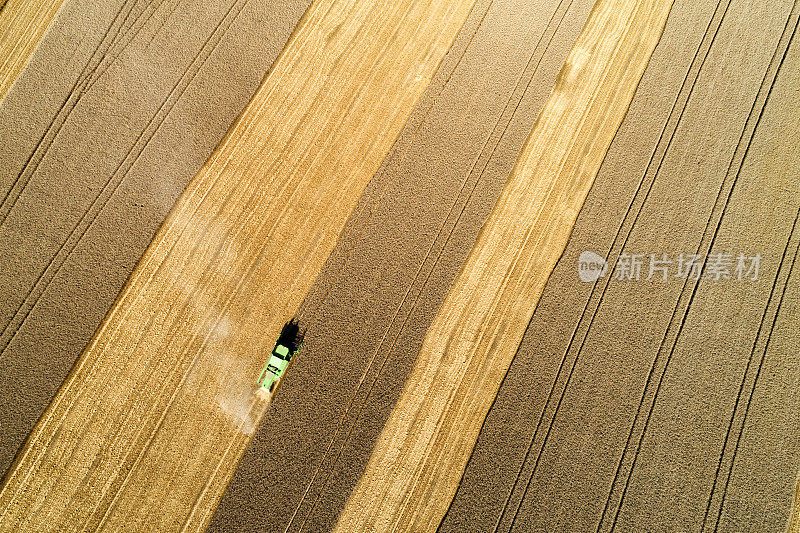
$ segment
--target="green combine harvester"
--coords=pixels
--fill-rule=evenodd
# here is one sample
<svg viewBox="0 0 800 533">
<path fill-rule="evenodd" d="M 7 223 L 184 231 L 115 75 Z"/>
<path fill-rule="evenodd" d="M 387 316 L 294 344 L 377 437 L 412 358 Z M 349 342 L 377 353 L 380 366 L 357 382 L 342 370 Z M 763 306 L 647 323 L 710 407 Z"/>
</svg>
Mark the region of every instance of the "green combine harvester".
<svg viewBox="0 0 800 533">
<path fill-rule="evenodd" d="M 275 391 L 283 375 L 290 364 L 291 358 L 301 350 L 304 333 L 301 333 L 295 318 L 285 324 L 273 349 L 270 358 L 258 379 L 257 384 L 263 389 L 271 394 Z"/>
</svg>

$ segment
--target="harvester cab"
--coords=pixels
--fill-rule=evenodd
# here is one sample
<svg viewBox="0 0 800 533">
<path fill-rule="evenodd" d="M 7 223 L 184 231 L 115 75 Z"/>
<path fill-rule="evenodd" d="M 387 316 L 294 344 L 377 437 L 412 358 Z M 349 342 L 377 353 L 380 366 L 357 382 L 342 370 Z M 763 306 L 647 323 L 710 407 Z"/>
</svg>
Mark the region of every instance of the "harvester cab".
<svg viewBox="0 0 800 533">
<path fill-rule="evenodd" d="M 301 350 L 304 333 L 300 331 L 297 320 L 293 319 L 284 325 L 280 334 L 272 351 L 269 359 L 258 379 L 257 383 L 260 388 L 265 390 L 271 394 L 276 390 L 279 383 L 290 363 L 293 356 Z"/>
</svg>

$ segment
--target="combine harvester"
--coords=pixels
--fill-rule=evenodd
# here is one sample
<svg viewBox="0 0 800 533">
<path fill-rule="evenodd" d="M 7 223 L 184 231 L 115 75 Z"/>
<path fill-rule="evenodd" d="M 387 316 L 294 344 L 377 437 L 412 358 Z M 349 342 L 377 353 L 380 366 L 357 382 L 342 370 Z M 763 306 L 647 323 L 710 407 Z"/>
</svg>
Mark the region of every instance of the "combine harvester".
<svg viewBox="0 0 800 533">
<path fill-rule="evenodd" d="M 277 387 L 287 368 L 290 366 L 291 358 L 301 350 L 304 332 L 300 332 L 296 319 L 293 319 L 284 325 L 277 341 L 271 353 L 270 358 L 259 377 L 257 382 L 260 391 L 269 395 L 273 394 Z"/>
</svg>

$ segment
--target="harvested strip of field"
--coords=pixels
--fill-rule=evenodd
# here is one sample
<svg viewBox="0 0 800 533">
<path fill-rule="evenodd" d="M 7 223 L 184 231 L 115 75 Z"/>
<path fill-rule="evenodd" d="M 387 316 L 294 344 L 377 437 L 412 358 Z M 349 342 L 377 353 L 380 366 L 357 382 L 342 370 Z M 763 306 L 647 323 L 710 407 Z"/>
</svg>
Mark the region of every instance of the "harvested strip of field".
<svg viewBox="0 0 800 533">
<path fill-rule="evenodd" d="M 283 322 L 292 316 L 322 267 L 369 178 L 374 174 L 469 12 L 472 1 L 447 2 L 406 1 L 390 3 L 321 0 L 312 5 L 273 69 L 229 135 L 187 189 L 143 257 L 119 299 L 21 453 L 0 495 L 0 522 L 11 527 L 44 530 L 124 528 L 202 530 L 266 405 L 255 394 L 254 381 Z"/>
<path fill-rule="evenodd" d="M 526 327 L 547 278 L 563 250 L 580 207 L 632 97 L 640 77 L 659 38 L 672 2 L 601 1 L 597 4 L 567 60 L 556 85 L 497 204 L 430 329 L 405 388 L 373 452 L 368 467 L 338 520 L 337 530 L 400 528 L 427 530 L 437 527 L 452 497 L 483 420 Z"/>
<path fill-rule="evenodd" d="M 475 6 L 391 152 L 369 184 L 322 274 L 301 308 L 300 320 L 309 327 L 304 349 L 260 423 L 207 530 L 328 531 L 335 527 L 336 519 L 369 460 L 370 453 L 402 389 L 427 330 L 494 205 L 554 85 L 560 70 L 591 11 L 594 0 L 551 0 L 533 3 L 519 0 L 481 0 Z"/>
<path fill-rule="evenodd" d="M 28 62 L 31 55 L 62 4 L 64 0 L 1 0 L 0 5 L 0 102 Z"/>
</svg>

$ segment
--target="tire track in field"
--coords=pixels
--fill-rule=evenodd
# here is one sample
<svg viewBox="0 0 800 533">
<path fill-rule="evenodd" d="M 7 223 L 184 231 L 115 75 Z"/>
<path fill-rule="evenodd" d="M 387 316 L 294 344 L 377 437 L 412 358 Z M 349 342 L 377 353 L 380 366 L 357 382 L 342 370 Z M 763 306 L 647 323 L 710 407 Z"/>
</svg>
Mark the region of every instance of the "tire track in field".
<svg viewBox="0 0 800 533">
<path fill-rule="evenodd" d="M 119 36 L 122 27 L 132 12 L 137 0 L 124 0 L 122 5 L 93 51 L 56 114 L 38 140 L 33 150 L 0 202 L 0 227 L 4 224 L 7 217 L 41 161 L 68 117 L 84 93 L 85 86 L 102 63 L 107 52 Z M 113 30 L 115 36 L 108 37 Z M 130 2 L 130 7 L 125 8 Z"/>
<path fill-rule="evenodd" d="M 716 517 L 713 523 L 713 530 L 717 531 L 724 504 L 729 482 L 753 396 L 777 319 L 797 257 L 797 245 L 788 270 L 783 281 L 779 298 L 770 321 L 769 314 L 770 306 L 776 293 L 788 253 L 794 238 L 800 211 L 798 211 L 793 223 L 776 272 L 773 282 L 753 343 L 741 381 L 722 445 L 703 520 L 702 528 L 704 531 L 713 507 L 717 508 Z M 787 21 L 787 28 L 793 28 L 765 100 L 764 108 L 768 98 L 798 27 L 798 15 L 791 15 Z M 756 353 L 760 354 L 759 359 L 747 398 L 741 421 L 734 426 L 737 415 L 740 411 L 740 404 L 745 387 L 750 378 L 751 370 Z M 724 461 L 728 463 L 725 467 L 725 479 L 722 483 L 722 494 L 716 498 Z M 763 349 L 759 347 L 763 329 L 766 322 L 770 323 Z M 732 432 L 736 433 L 734 447 L 727 462 L 728 446 Z"/>
<path fill-rule="evenodd" d="M 613 239 L 611 247 L 605 255 L 606 261 L 622 252 L 641 213 L 673 140 L 695 86 L 697 79 L 719 29 L 730 2 L 725 2 L 724 9 L 720 12 L 723 1 L 719 0 L 699 43 L 681 86 L 651 154 L 650 158 Z M 548 417 L 547 431 L 544 440 L 538 448 L 531 472 L 528 476 L 522 493 L 513 506 L 514 510 L 511 525 L 515 521 L 538 465 L 549 434 L 571 378 L 576 364 L 610 281 L 611 277 L 607 276 L 599 297 L 593 307 L 590 318 L 577 351 L 573 359 L 568 357 L 594 296 L 598 283 L 594 281 L 590 294 L 573 331 L 546 400 L 545 405 L 538 419 L 516 479 L 507 497 L 495 527 L 494 531 L 498 531 L 511 504 L 512 497 L 522 476 L 549 406 L 553 400 L 558 382 L 568 360 L 572 359 L 566 381 L 561 389 L 554 411 Z M 639 204 L 618 251 L 614 251 L 635 204 Z M 640 202 L 637 202 L 646 182 L 647 186 Z M 709 36 L 713 27 L 713 36 Z M 718 12 L 722 15 L 717 19 Z"/>
<path fill-rule="evenodd" d="M 712 250 L 721 226 L 725 211 L 737 182 L 756 130 L 761 119 L 775 80 L 785 58 L 790 38 L 783 45 L 785 36 L 794 34 L 797 26 L 797 21 L 792 22 L 793 17 L 789 15 L 780 40 L 765 74 L 728 167 L 725 178 L 722 183 L 696 252 L 706 254 Z M 700 267 L 700 274 L 695 282 L 684 308 L 668 353 L 660 371 L 656 370 L 663 347 L 667 344 L 668 335 L 681 303 L 676 305 L 671 319 L 651 368 L 640 405 L 643 405 L 652 376 L 658 374 L 657 382 L 647 409 L 647 413 L 633 453 L 631 465 L 627 472 L 618 504 L 611 523 L 611 531 L 615 527 L 626 496 L 630 481 L 652 414 L 664 376 L 684 326 L 692 303 L 699 287 L 703 272 L 703 267 Z M 708 229 L 713 225 L 714 229 L 707 247 L 703 246 L 703 241 L 708 234 Z M 629 434 L 630 439 L 642 410 L 638 409 Z M 718 215 L 714 216 L 717 205 L 721 205 Z M 688 285 L 689 276 L 684 284 L 681 294 Z M 718 203 L 724 195 L 725 203 Z M 728 181 L 732 182 L 724 193 Z M 628 449 L 627 445 L 623 452 L 623 457 Z M 718 219 L 712 224 L 714 218 Z"/>
<path fill-rule="evenodd" d="M 796 215 L 773 282 L 759 325 L 741 381 L 719 457 L 714 479 L 704 515 L 701 530 L 706 530 L 706 525 L 716 533 L 724 507 L 731 475 L 736 459 L 745 423 L 750 410 L 751 403 L 777 320 L 797 258 L 800 242 L 795 246 L 787 273 L 782 277 L 782 272 L 794 238 L 800 210 Z M 732 432 L 736 435 L 724 477 L 724 483 L 720 477 Z M 740 410 L 741 402 L 746 385 L 752 378 L 752 383 L 746 397 L 744 411 L 734 430 L 734 422 Z M 763 347 L 759 347 L 764 326 L 769 321 L 769 327 Z M 768 313 L 779 285 L 782 287 L 772 313 Z M 708 522 L 713 506 L 717 507 L 712 529 Z M 759 353 L 758 362 L 755 366 L 755 374 L 751 377 L 751 371 L 756 353 Z M 721 483 L 721 495 L 715 498 L 718 482 Z M 719 504 L 713 505 L 715 499 L 719 500 Z M 784 280 L 779 283 L 781 276 Z M 767 317 L 771 314 L 771 320 Z"/>
<path fill-rule="evenodd" d="M 60 246 L 55 254 L 31 287 L 9 322 L 0 333 L 0 355 L 4 352 L 17 333 L 44 292 L 69 256 L 78 245 L 89 228 L 128 174 L 152 138 L 158 131 L 171 111 L 180 99 L 228 29 L 242 11 L 248 0 L 235 0 L 196 54 L 190 64 L 162 102 L 156 113 L 149 121 L 134 143 L 128 150 L 123 160 L 119 163 L 88 208 L 74 225 L 67 238 Z"/>
</svg>

